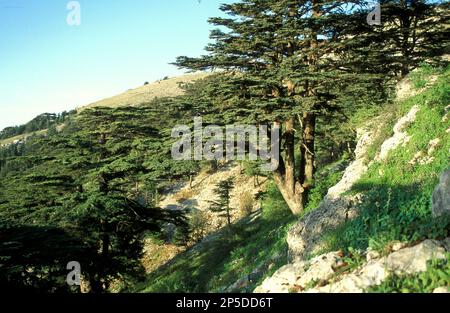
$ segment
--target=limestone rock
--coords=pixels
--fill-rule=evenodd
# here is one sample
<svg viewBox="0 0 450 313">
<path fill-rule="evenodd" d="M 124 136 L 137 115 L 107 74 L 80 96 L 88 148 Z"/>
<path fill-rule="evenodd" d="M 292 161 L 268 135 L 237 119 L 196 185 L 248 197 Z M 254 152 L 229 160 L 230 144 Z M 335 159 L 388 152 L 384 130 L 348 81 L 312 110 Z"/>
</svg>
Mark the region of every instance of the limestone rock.
<svg viewBox="0 0 450 313">
<path fill-rule="evenodd" d="M 307 271 L 301 275 L 297 275 L 300 277 L 296 280 L 295 284 L 304 288 L 311 282 L 316 281 L 326 281 L 332 277 L 334 273 L 334 267 L 340 259 L 340 252 L 331 252 L 324 255 L 319 256 L 314 258 L 309 262 Z"/>
<path fill-rule="evenodd" d="M 409 163 L 409 164 L 413 165 L 417 164 L 424 165 L 428 164 L 434 161 L 434 157 L 431 156 L 439 145 L 440 143 L 440 139 L 438 138 L 434 138 L 436 139 L 431 140 L 428 145 L 428 150 L 427 152 L 423 151 L 420 151 L 415 154 L 413 158 Z"/>
<path fill-rule="evenodd" d="M 433 201 L 432 208 L 432 212 L 434 217 L 439 217 L 445 214 L 450 214 L 450 170 L 447 170 L 441 175 L 439 184 L 437 186 L 434 191 L 432 199 Z"/>
<path fill-rule="evenodd" d="M 410 140 L 405 130 L 405 128 L 415 121 L 417 112 L 420 110 L 419 106 L 415 105 L 411 109 L 407 114 L 398 120 L 393 129 L 394 135 L 388 139 L 382 144 L 380 154 L 374 159 L 377 161 L 382 161 L 386 159 L 390 151 L 398 147 L 398 146 L 406 144 Z"/>
<path fill-rule="evenodd" d="M 415 274 L 426 270 L 428 262 L 433 259 L 444 259 L 446 251 L 449 251 L 447 245 L 450 244 L 450 237 L 441 242 L 433 240 L 426 240 L 412 247 L 404 247 L 404 244 L 398 246 L 398 250 L 384 257 L 379 257 L 370 260 L 359 268 L 354 270 L 350 273 L 346 273 L 336 277 L 335 267 L 341 260 L 341 252 L 332 252 L 316 257 L 309 261 L 292 263 L 280 268 L 274 276 L 266 279 L 263 284 L 256 289 L 255 292 L 287 292 L 294 291 L 312 293 L 358 293 L 365 292 L 368 288 L 379 285 L 392 274 L 403 275 Z M 316 283 L 321 282 L 315 287 L 305 290 L 310 283 Z M 367 255 L 374 251 L 367 250 Z"/>
<path fill-rule="evenodd" d="M 289 248 L 289 258 L 293 261 L 302 260 L 305 254 L 317 254 L 323 247 L 323 234 L 326 230 L 334 228 L 355 216 L 357 212 L 355 204 L 359 201 L 358 196 L 352 197 L 344 197 L 333 199 L 327 196 L 317 209 L 304 216 L 304 218 L 294 225 L 289 231 L 287 237 L 287 241 Z"/>
<path fill-rule="evenodd" d="M 448 287 L 440 287 L 436 288 L 433 292 L 434 293 L 450 293 L 450 288 Z"/>
<path fill-rule="evenodd" d="M 318 208 L 307 214 L 296 224 L 292 227 L 288 233 L 287 240 L 289 248 L 289 255 L 292 260 L 301 260 L 305 254 L 310 253 L 314 254 L 318 252 L 323 248 L 321 239 L 323 234 L 327 229 L 334 228 L 357 215 L 356 205 L 360 200 L 360 195 L 346 196 L 341 195 L 352 188 L 353 184 L 367 171 L 367 166 L 365 163 L 365 155 L 374 138 L 372 130 L 358 129 L 358 136 L 359 139 L 355 151 L 355 159 L 346 169 L 341 180 L 336 185 L 329 189 L 327 195 L 320 204 Z"/>
<path fill-rule="evenodd" d="M 290 288 L 295 285 L 298 278 L 304 273 L 304 269 L 305 263 L 299 262 L 301 263 L 294 263 L 288 264 L 282 267 L 277 271 L 276 271 L 272 277 L 269 277 L 264 280 L 263 283 L 254 290 L 255 293 L 288 293 Z"/>
<path fill-rule="evenodd" d="M 371 250 L 369 249 L 366 254 L 366 259 L 368 262 L 372 260 L 377 259 L 380 257 L 380 253 L 376 251 Z"/>
<path fill-rule="evenodd" d="M 261 286 L 257 287 L 254 292 L 257 293 L 283 293 L 288 292 L 292 289 L 300 290 L 304 290 L 309 283 L 320 281 L 326 281 L 332 277 L 335 272 L 334 270 L 335 266 L 340 259 L 341 252 L 330 252 L 316 257 L 307 262 L 297 262 L 286 265 L 279 269 L 273 276 L 266 279 Z"/>
<path fill-rule="evenodd" d="M 410 248 L 405 248 L 391 254 L 387 257 L 385 265 L 388 270 L 398 274 L 412 274 L 424 271 L 426 270 L 428 261 L 434 259 L 441 259 L 445 258 L 445 250 L 437 241 L 431 240 L 426 240 L 419 244 Z"/>
<path fill-rule="evenodd" d="M 406 248 L 407 243 L 398 241 L 394 241 L 391 245 L 391 250 L 394 252 L 398 251 L 404 248 L 405 246 Z"/>
</svg>

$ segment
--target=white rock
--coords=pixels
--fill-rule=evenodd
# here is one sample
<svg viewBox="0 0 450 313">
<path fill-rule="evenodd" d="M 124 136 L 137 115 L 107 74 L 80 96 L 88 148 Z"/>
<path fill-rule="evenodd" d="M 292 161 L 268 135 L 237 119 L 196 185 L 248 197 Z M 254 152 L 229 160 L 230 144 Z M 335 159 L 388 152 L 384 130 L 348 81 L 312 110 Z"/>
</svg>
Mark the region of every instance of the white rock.
<svg viewBox="0 0 450 313">
<path fill-rule="evenodd" d="M 450 288 L 448 287 L 439 287 L 435 289 L 434 289 L 433 293 L 450 293 Z"/>
<path fill-rule="evenodd" d="M 290 288 L 294 286 L 296 282 L 300 275 L 304 274 L 304 263 L 292 263 L 284 266 L 277 270 L 272 277 L 269 277 L 264 280 L 263 283 L 254 290 L 255 293 L 288 293 Z"/>
<path fill-rule="evenodd" d="M 390 151 L 396 148 L 401 145 L 405 145 L 410 139 L 404 129 L 413 122 L 415 121 L 416 115 L 420 108 L 415 104 L 408 113 L 404 116 L 398 120 L 393 129 L 394 135 L 388 139 L 382 144 L 380 153 L 376 156 L 375 161 L 382 161 L 386 159 Z"/>
<path fill-rule="evenodd" d="M 381 256 L 380 255 L 377 251 L 369 250 L 366 255 L 366 260 L 369 261 L 376 259 L 377 259 Z"/>
<path fill-rule="evenodd" d="M 338 252 L 332 252 L 314 258 L 311 260 L 307 271 L 301 275 L 299 277 L 294 284 L 304 288 L 311 282 L 321 280 L 327 280 L 333 276 L 334 272 L 333 267 L 340 258 Z"/>
<path fill-rule="evenodd" d="M 389 255 L 386 259 L 385 265 L 388 270 L 398 274 L 412 274 L 424 271 L 427 269 L 427 261 L 434 259 L 445 259 L 445 249 L 440 246 L 439 243 L 433 240 L 426 240 L 421 243 L 413 247 L 403 249 Z"/>
<path fill-rule="evenodd" d="M 437 146 L 439 145 L 440 141 L 440 139 L 438 138 L 434 138 L 436 139 L 431 140 L 428 145 L 428 155 L 430 155 L 435 151 Z"/>
<path fill-rule="evenodd" d="M 393 252 L 399 251 L 400 250 L 404 248 L 407 244 L 408 243 L 403 243 L 398 241 L 393 243 L 391 248 Z"/>
</svg>

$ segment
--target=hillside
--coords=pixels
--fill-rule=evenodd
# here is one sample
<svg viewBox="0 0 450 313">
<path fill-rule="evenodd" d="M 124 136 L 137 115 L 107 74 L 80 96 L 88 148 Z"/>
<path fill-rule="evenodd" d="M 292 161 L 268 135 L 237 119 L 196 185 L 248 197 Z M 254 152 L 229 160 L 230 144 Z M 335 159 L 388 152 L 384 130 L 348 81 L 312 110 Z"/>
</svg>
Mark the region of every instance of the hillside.
<svg viewBox="0 0 450 313">
<path fill-rule="evenodd" d="M 186 49 L 180 45 L 197 43 L 193 38 L 179 38 L 154 28 L 167 44 L 154 37 L 151 48 L 155 55 L 173 56 L 175 44 L 178 57 L 169 64 L 194 74 L 159 80 L 66 113 L 43 113 L 26 124 L 5 128 L 0 135 L 0 288 L 21 294 L 122 293 L 431 293 L 450 292 L 450 72 L 447 31 L 449 4 L 443 1 L 383 1 L 373 12 L 369 2 L 267 0 L 240 0 L 220 6 L 221 16 L 207 19 L 213 28 L 202 56 L 182 55 L 199 48 Z M 124 74 L 136 77 L 141 70 L 134 67 L 154 59 L 141 47 L 134 46 L 127 40 L 142 38 L 127 28 L 135 24 L 148 35 L 147 27 L 132 16 L 121 16 L 134 23 L 116 23 L 126 36 L 123 41 L 106 35 L 103 40 L 126 45 L 129 50 L 92 51 L 88 44 L 98 32 L 83 32 L 80 59 L 89 57 L 89 63 L 115 68 L 105 62 L 119 61 Z M 204 301 L 173 295 L 174 302 L 163 304 L 179 308 Z M 83 76 L 105 71 L 82 66 L 72 81 L 86 82 Z M 242 309 L 245 300 L 260 296 L 222 297 Z M 26 86 L 12 70 L 13 91 Z M 169 12 L 186 13 L 164 2 L 157 8 Z M 65 80 L 48 70 L 48 77 L 64 85 Z M 66 50 L 57 49 L 36 57 L 48 57 Z M 382 10 L 382 25 L 371 23 L 370 17 L 378 18 Z M 51 80 L 42 80 L 46 88 L 52 88 Z M 285 297 L 297 302 L 301 295 Z M 101 63 L 90 57 L 98 52 Z M 22 75 L 34 69 L 23 66 Z M 147 24 L 159 19 L 144 19 Z"/>
<path fill-rule="evenodd" d="M 450 286 L 449 220 L 433 218 L 431 196 L 442 172 L 448 168 L 448 154 L 450 150 L 449 100 L 449 70 L 439 75 L 420 69 L 399 84 L 397 101 L 361 121 L 354 160 L 330 182 L 329 189 L 322 202 L 296 221 L 287 215 L 287 208 L 279 203 L 281 196 L 271 185 L 262 203 L 262 213 L 236 221 L 237 236 L 225 247 L 220 244 L 225 240 L 225 234 L 221 232 L 174 257 L 171 261 L 149 273 L 148 283 L 139 283 L 136 290 L 146 292 L 251 292 L 256 288 L 256 292 L 395 292 L 405 290 L 417 292 L 430 292 Z M 212 185 L 199 185 L 203 193 Z M 332 165 L 326 174 L 334 175 Z"/>
<path fill-rule="evenodd" d="M 208 76 L 208 73 L 199 72 L 199 73 L 188 74 L 181 76 L 160 80 L 137 88 L 131 89 L 121 94 L 108 98 L 77 108 L 77 110 L 82 110 L 95 107 L 109 107 L 113 108 L 121 106 L 135 106 L 150 102 L 156 98 L 175 97 L 184 93 L 181 87 L 180 89 L 180 84 L 192 83 L 196 80 L 204 78 Z"/>
<path fill-rule="evenodd" d="M 129 90 L 121 94 L 114 96 L 86 105 L 80 106 L 75 110 L 79 112 L 89 108 L 100 107 L 108 107 L 113 108 L 131 106 L 136 106 L 152 102 L 155 98 L 176 97 L 183 94 L 183 90 L 179 85 L 190 83 L 208 76 L 208 73 L 198 72 L 199 73 L 188 74 L 176 77 L 170 78 L 147 84 L 143 86 Z M 45 127 L 35 132 L 26 132 L 16 136 L 0 139 L 0 147 L 8 145 L 15 142 L 20 142 L 33 135 L 45 135 L 47 130 Z"/>
</svg>

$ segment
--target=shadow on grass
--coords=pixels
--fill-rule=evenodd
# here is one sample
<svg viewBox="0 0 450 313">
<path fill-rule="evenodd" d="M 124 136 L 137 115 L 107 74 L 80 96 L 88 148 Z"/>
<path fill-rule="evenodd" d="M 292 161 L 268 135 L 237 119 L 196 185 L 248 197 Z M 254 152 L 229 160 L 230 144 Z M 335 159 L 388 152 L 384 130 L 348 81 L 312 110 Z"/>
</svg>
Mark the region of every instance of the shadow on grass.
<svg viewBox="0 0 450 313">
<path fill-rule="evenodd" d="M 450 234 L 450 218 L 433 219 L 431 210 L 432 206 L 431 198 L 433 190 L 433 184 L 427 184 L 415 183 L 407 185 L 395 185 L 387 183 L 358 183 L 353 188 L 352 192 L 364 194 L 362 201 L 358 206 L 357 216 L 352 219 L 343 222 L 337 227 L 327 232 L 324 239 L 327 244 L 327 250 L 346 250 L 350 247 L 360 249 L 365 249 L 369 246 L 374 249 L 383 252 L 389 245 L 393 241 L 413 242 L 422 240 L 426 238 L 443 239 Z"/>
<path fill-rule="evenodd" d="M 286 226 L 294 219 L 288 210 L 284 210 L 268 219 L 255 213 L 238 221 L 229 233 L 227 228 L 222 229 L 206 237 L 199 243 L 178 255 L 148 275 L 145 282 L 138 283 L 133 291 L 144 292 L 217 292 L 223 290 L 243 277 L 252 276 L 250 284 L 244 291 L 251 291 L 254 285 L 262 279 L 263 272 L 254 273 L 254 269 L 258 267 L 264 272 L 270 264 L 278 261 L 272 259 L 273 255 L 279 255 L 279 259 L 287 260 L 287 245 L 285 241 L 285 234 Z"/>
</svg>

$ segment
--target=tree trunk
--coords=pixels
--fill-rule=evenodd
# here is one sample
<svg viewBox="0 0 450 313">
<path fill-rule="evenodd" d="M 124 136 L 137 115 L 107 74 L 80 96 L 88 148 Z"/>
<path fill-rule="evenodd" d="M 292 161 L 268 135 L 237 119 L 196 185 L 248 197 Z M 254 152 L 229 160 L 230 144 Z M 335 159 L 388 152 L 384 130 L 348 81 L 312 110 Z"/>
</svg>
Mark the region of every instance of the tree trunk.
<svg viewBox="0 0 450 313">
<path fill-rule="evenodd" d="M 291 118 L 285 122 L 285 127 L 283 135 L 284 141 L 284 147 L 285 155 L 284 162 L 280 165 L 278 169 L 274 174 L 274 179 L 284 199 L 294 215 L 298 215 L 301 214 L 304 208 L 304 190 L 296 174 L 295 159 L 295 118 Z"/>
<path fill-rule="evenodd" d="M 230 201 L 230 196 L 227 191 L 226 210 L 227 218 L 228 228 L 231 228 L 231 224 L 230 207 L 229 203 Z"/>
<path fill-rule="evenodd" d="M 301 163 L 301 168 L 303 173 L 300 177 L 300 181 L 305 189 L 309 189 L 312 185 L 314 181 L 315 168 L 314 164 L 315 156 L 315 136 L 316 116 L 311 113 L 305 113 L 303 116 L 303 132 L 301 152 L 302 152 Z"/>
</svg>

